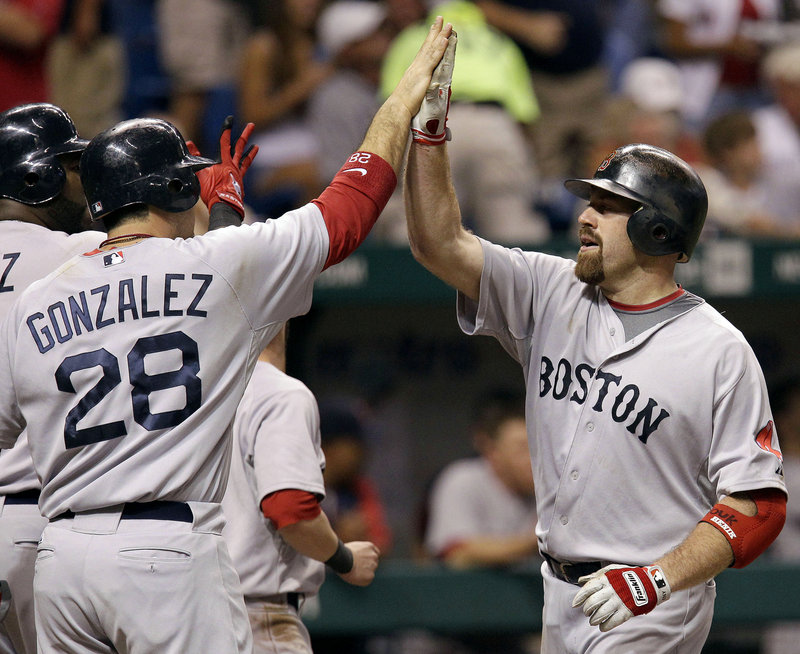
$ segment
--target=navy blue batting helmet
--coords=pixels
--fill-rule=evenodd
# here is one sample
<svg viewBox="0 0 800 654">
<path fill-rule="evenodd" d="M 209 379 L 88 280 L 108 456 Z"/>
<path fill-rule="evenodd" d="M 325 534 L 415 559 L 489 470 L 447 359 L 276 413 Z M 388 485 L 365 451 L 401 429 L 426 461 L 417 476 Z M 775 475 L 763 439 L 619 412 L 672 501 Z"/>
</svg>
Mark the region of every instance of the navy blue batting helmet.
<svg viewBox="0 0 800 654">
<path fill-rule="evenodd" d="M 635 247 L 646 254 L 653 256 L 680 253 L 682 261 L 688 261 L 698 240 L 706 217 L 708 202 L 706 190 L 698 174 L 683 160 L 666 150 L 646 144 L 632 144 L 618 148 L 602 162 L 591 179 L 572 179 L 565 181 L 565 187 L 576 196 L 589 200 L 592 188 L 598 188 L 640 203 L 641 207 L 632 214 L 627 225 L 627 233 Z"/>
<path fill-rule="evenodd" d="M 124 121 L 94 137 L 86 148 L 80 163 L 81 177 L 92 219 L 97 220 L 116 210 L 136 204 L 151 205 L 170 212 L 180 212 L 190 209 L 200 197 L 200 185 L 195 171 L 214 164 L 214 160 L 192 155 L 188 152 L 184 139 L 172 124 L 161 119 L 144 118 Z"/>
<path fill-rule="evenodd" d="M 61 191 L 66 180 L 66 172 L 58 159 L 59 155 L 82 152 L 89 141 L 79 138 L 73 122 L 63 109 L 49 103 L 34 103 L 21 105 L 0 113 L 0 197 L 7 198 L 29 205 L 41 205 L 54 199 Z"/>
</svg>

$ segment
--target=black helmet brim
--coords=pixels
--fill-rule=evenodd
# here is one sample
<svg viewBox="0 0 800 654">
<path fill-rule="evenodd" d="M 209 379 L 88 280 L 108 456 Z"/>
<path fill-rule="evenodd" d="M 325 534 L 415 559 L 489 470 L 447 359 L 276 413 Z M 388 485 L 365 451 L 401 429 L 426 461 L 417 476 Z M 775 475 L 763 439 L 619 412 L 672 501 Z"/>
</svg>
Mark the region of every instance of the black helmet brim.
<svg viewBox="0 0 800 654">
<path fill-rule="evenodd" d="M 76 137 L 64 143 L 45 148 L 42 152 L 44 155 L 51 156 L 56 156 L 64 154 L 69 154 L 83 152 L 89 143 L 90 141 Z"/>
<path fill-rule="evenodd" d="M 645 198 L 628 188 L 610 179 L 598 178 L 592 178 L 590 179 L 568 179 L 563 183 L 566 189 L 576 196 L 588 201 L 590 198 L 592 188 L 600 189 L 619 196 L 639 202 L 643 204 L 649 204 Z"/>
</svg>

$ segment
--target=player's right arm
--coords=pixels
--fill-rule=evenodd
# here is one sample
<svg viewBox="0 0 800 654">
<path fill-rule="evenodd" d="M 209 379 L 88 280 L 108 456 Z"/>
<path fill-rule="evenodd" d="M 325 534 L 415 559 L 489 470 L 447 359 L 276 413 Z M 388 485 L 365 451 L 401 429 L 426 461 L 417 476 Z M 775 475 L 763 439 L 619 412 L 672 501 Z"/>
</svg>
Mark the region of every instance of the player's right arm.
<svg viewBox="0 0 800 654">
<path fill-rule="evenodd" d="M 403 165 L 411 120 L 419 110 L 434 70 L 441 60 L 452 32 L 451 24 L 444 25 L 442 17 L 437 17 L 415 57 L 392 92 L 377 112 L 357 152 L 352 155 L 322 194 L 314 202 L 321 210 L 329 236 L 329 255 L 324 267 L 328 267 L 341 261 L 357 248 L 367 235 L 385 206 L 396 186 L 399 172 Z"/>
<path fill-rule="evenodd" d="M 347 582 L 356 585 L 365 586 L 371 583 L 374 578 L 380 553 L 376 545 L 370 542 L 358 541 L 342 543 L 333 529 L 327 517 L 311 494 L 295 490 L 275 492 L 262 501 L 261 505 L 264 515 L 276 525 L 278 533 L 291 547 L 301 554 L 327 564 Z M 291 504 L 302 494 L 301 501 L 315 503 L 315 508 L 311 511 L 304 509 L 299 512 L 293 510 Z M 315 513 L 314 517 L 298 518 L 303 514 Z"/>
<path fill-rule="evenodd" d="M 410 149 L 405 181 L 405 203 L 410 245 L 414 258 L 435 275 L 473 300 L 478 301 L 484 258 L 482 247 L 477 238 L 462 226 L 460 210 L 452 183 L 446 145 L 426 145 L 413 142 Z"/>
<path fill-rule="evenodd" d="M 445 142 L 449 139 L 449 130 L 446 126 L 450 100 L 450 92 L 457 42 L 455 32 L 448 41 L 448 46 L 432 76 L 425 97 L 412 121 L 413 140 L 410 148 L 405 180 L 405 202 L 410 245 L 415 258 L 431 272 L 472 299 L 478 300 L 483 262 L 482 247 L 478 240 L 462 226 L 460 210 L 452 181 Z"/>
</svg>

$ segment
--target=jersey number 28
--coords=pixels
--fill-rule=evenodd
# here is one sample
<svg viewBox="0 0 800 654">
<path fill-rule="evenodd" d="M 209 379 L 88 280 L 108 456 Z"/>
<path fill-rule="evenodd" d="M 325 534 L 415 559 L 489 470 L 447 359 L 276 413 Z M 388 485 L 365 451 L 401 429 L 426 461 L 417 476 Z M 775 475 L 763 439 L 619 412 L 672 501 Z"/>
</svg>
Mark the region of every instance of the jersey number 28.
<svg viewBox="0 0 800 654">
<path fill-rule="evenodd" d="M 133 417 L 136 422 L 149 431 L 173 427 L 181 423 L 199 408 L 201 403 L 201 380 L 197 375 L 200 369 L 197 343 L 183 332 L 178 331 L 139 339 L 126 357 L 131 389 Z M 56 370 L 55 376 L 58 389 L 64 392 L 77 393 L 71 379 L 73 372 L 99 367 L 104 371 L 102 377 L 79 401 L 70 411 L 65 420 L 64 433 L 65 445 L 67 449 L 116 438 L 127 434 L 125 423 L 121 420 L 79 429 L 77 425 L 91 409 L 98 405 L 109 392 L 121 383 L 120 365 L 116 356 L 103 348 L 67 357 Z M 181 387 L 185 387 L 186 403 L 182 409 L 155 413 L 151 413 L 149 396 L 152 392 Z M 182 356 L 182 366 L 176 370 L 154 374 L 145 372 L 144 360 L 147 354 L 179 350 Z"/>
</svg>

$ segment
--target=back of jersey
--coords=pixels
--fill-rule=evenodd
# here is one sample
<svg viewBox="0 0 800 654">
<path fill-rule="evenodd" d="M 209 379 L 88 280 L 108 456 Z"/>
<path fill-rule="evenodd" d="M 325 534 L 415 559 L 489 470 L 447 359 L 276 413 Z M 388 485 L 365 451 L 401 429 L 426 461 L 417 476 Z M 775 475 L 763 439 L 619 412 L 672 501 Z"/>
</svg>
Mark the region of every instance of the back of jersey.
<svg viewBox="0 0 800 654">
<path fill-rule="evenodd" d="M 189 240 L 152 238 L 124 248 L 98 251 L 76 258 L 28 290 L 12 312 L 0 343 L 0 378 L 5 347 L 14 387 L 0 388 L 0 408 L 4 394 L 15 393 L 22 413 L 15 417 L 0 413 L 0 444 L 25 419 L 34 463 L 42 478 L 41 511 L 49 519 L 65 511 L 87 511 L 130 502 L 162 500 L 220 502 L 227 479 L 230 451 L 229 433 L 235 411 L 259 351 L 280 330 L 280 322 L 309 310 L 313 283 L 327 256 L 327 234 L 317 208 L 311 208 L 290 218 L 216 232 Z"/>
<path fill-rule="evenodd" d="M 102 232 L 92 231 L 71 235 L 51 230 L 39 225 L 13 220 L 0 221 L 0 323 L 4 320 L 14 303 L 28 286 L 45 276 L 73 256 L 96 248 L 105 236 Z M 23 434 L 12 449 L 0 451 L 0 496 L 13 494 L 28 490 L 38 489 L 41 485 L 34 471 L 27 443 L 27 436 Z"/>
</svg>

